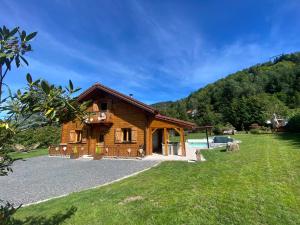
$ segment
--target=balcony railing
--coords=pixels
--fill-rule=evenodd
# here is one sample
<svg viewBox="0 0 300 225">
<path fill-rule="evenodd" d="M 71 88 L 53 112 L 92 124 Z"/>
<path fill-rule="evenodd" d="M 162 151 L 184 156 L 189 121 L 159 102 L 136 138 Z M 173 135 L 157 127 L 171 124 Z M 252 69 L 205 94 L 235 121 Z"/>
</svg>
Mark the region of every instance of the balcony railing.
<svg viewBox="0 0 300 225">
<path fill-rule="evenodd" d="M 85 123 L 91 124 L 100 123 L 112 123 L 112 114 L 108 111 L 96 111 L 92 112 L 88 112 L 88 113 L 85 119 Z"/>
</svg>

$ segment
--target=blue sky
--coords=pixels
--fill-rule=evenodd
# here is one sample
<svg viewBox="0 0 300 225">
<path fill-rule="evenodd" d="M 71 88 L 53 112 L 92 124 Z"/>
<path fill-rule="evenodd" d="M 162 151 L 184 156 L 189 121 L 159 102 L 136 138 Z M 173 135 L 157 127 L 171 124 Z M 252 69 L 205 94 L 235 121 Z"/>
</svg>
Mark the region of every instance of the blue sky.
<svg viewBox="0 0 300 225">
<path fill-rule="evenodd" d="M 200 0 L 196 1 L 154 0 L 149 1 L 135 0 L 109 0 L 105 1 L 93 0 L 42 0 L 1 0 L 0 15 L 0 25 L 5 25 L 9 27 L 19 26 L 28 31 L 38 31 L 38 35 L 32 44 L 34 51 L 27 56 L 30 65 L 14 71 L 9 74 L 6 82 L 15 90 L 25 85 L 25 75 L 28 71 L 36 78 L 42 77 L 55 84 L 66 84 L 69 79 L 84 89 L 97 81 L 126 94 L 133 93 L 134 97 L 149 104 L 154 102 L 180 99 L 198 89 L 231 73 L 257 63 L 267 61 L 270 57 L 283 53 L 288 53 L 300 50 L 300 0 L 278 0 L 266 1 L 262 0 L 240 1 Z"/>
</svg>

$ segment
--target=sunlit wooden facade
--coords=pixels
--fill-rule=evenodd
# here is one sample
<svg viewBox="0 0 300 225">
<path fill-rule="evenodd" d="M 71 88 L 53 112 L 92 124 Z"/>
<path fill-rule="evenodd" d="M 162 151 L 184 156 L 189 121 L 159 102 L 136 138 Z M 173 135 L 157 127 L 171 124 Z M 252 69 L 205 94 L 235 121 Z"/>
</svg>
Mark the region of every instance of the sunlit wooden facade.
<svg viewBox="0 0 300 225">
<path fill-rule="evenodd" d="M 49 155 L 69 155 L 76 148 L 80 155 L 94 155 L 96 148 L 100 148 L 105 157 L 138 157 L 146 155 L 150 155 L 154 152 L 165 155 L 170 154 L 169 147 L 170 133 L 180 135 L 179 151 L 175 153 L 171 152 L 173 154 L 185 155 L 184 130 L 193 128 L 195 124 L 161 115 L 157 110 L 143 103 L 100 84 L 97 83 L 82 93 L 78 98 L 79 102 L 90 100 L 92 102 L 88 110 L 88 114 L 83 121 L 78 120 L 69 122 L 62 125 L 61 144 L 58 146 L 52 146 L 49 150 Z"/>
</svg>

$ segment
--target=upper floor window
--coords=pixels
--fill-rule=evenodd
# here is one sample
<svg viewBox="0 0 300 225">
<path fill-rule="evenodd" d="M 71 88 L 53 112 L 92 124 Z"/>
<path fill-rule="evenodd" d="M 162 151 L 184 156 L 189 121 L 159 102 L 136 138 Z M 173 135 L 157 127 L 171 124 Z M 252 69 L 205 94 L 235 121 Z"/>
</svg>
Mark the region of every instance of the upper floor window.
<svg viewBox="0 0 300 225">
<path fill-rule="evenodd" d="M 97 101 L 93 103 L 93 110 L 94 112 L 103 111 L 107 111 L 108 109 L 108 103 L 106 102 L 99 102 Z"/>
<path fill-rule="evenodd" d="M 107 111 L 108 109 L 108 105 L 105 101 L 105 103 L 100 103 L 100 107 L 101 111 Z"/>
</svg>

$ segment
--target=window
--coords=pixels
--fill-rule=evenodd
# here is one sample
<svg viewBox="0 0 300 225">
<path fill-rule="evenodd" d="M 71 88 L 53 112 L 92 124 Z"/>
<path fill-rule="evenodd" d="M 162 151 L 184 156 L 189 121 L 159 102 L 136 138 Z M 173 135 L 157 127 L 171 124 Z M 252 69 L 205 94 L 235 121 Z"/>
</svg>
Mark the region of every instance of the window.
<svg viewBox="0 0 300 225">
<path fill-rule="evenodd" d="M 137 128 L 135 127 L 131 127 L 133 128 L 116 128 L 115 131 L 115 143 L 136 143 L 137 141 Z"/>
<path fill-rule="evenodd" d="M 101 111 L 107 111 L 108 107 L 108 104 L 106 103 L 101 103 L 100 105 Z"/>
<path fill-rule="evenodd" d="M 81 142 L 82 140 L 82 130 L 76 130 L 76 142 Z"/>
<path fill-rule="evenodd" d="M 101 134 L 99 136 L 98 142 L 100 143 L 104 143 L 104 136 L 105 135 Z"/>
<path fill-rule="evenodd" d="M 125 142 L 131 142 L 132 140 L 132 133 L 131 128 L 122 128 L 122 137 L 123 135 L 122 141 Z"/>
<path fill-rule="evenodd" d="M 70 131 L 69 142 L 77 143 L 75 142 L 81 142 L 82 140 L 82 130 L 72 130 Z"/>
</svg>

